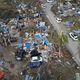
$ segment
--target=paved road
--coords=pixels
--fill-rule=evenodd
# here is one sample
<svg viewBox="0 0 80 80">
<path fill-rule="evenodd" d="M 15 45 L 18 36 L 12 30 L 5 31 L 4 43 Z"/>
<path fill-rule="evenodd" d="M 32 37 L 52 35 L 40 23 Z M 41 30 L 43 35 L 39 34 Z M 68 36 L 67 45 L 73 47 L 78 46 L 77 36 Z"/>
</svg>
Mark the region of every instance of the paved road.
<svg viewBox="0 0 80 80">
<path fill-rule="evenodd" d="M 58 34 L 61 34 L 59 33 L 64 32 L 64 35 L 65 33 L 68 37 L 69 42 L 66 46 L 72 54 L 73 57 L 77 64 L 80 66 L 80 53 L 78 49 L 77 50 L 78 44 L 78 42 L 74 41 L 68 36 L 67 31 L 64 25 L 62 24 L 58 24 L 56 21 L 55 15 L 52 13 L 50 9 L 52 5 L 49 3 L 45 3 L 46 8 L 43 9 L 46 15 L 50 22 L 53 26 L 56 31 L 57 29 Z"/>
</svg>

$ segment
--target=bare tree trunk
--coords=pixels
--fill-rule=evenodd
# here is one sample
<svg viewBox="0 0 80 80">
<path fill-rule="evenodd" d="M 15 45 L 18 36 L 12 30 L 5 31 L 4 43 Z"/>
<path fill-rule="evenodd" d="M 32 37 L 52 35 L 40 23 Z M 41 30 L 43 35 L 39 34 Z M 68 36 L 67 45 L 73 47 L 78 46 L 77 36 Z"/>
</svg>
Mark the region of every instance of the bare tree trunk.
<svg viewBox="0 0 80 80">
<path fill-rule="evenodd" d="M 59 47 L 59 58 L 63 57 L 62 50 L 61 52 L 61 47 Z"/>
</svg>

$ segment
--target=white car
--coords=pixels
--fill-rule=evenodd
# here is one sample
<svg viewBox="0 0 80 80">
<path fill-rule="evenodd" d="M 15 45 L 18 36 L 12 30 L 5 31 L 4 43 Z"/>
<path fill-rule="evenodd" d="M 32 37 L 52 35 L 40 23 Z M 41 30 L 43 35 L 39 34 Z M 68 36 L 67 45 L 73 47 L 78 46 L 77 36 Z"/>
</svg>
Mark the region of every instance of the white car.
<svg viewBox="0 0 80 80">
<path fill-rule="evenodd" d="M 78 40 L 78 36 L 73 32 L 70 32 L 69 35 L 74 41 L 77 41 Z"/>
<path fill-rule="evenodd" d="M 47 0 L 48 3 L 52 3 L 54 1 L 52 0 Z"/>
<path fill-rule="evenodd" d="M 61 21 L 62 19 L 57 17 L 56 20 L 57 23 L 61 23 Z"/>
<path fill-rule="evenodd" d="M 43 58 L 38 56 L 34 56 L 31 58 L 31 62 L 43 62 Z"/>
</svg>

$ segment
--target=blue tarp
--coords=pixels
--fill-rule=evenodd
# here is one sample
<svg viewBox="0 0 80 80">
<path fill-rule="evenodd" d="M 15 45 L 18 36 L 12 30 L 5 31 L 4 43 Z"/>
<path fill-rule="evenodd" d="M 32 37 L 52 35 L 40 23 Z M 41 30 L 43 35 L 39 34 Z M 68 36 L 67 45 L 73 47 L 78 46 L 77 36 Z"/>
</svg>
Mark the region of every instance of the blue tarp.
<svg viewBox="0 0 80 80">
<path fill-rule="evenodd" d="M 30 49 L 31 45 L 31 43 L 27 43 L 25 44 L 27 49 Z"/>
<path fill-rule="evenodd" d="M 47 37 L 42 35 L 38 34 L 40 35 L 35 35 L 36 39 L 37 39 L 43 42 L 45 46 L 46 44 L 46 47 L 49 43 L 48 39 L 46 38 Z"/>
<path fill-rule="evenodd" d="M 44 45 L 48 46 L 49 45 L 49 41 L 47 39 L 44 41 Z"/>
<path fill-rule="evenodd" d="M 35 38 L 39 40 L 41 40 L 41 35 L 35 35 Z"/>
</svg>

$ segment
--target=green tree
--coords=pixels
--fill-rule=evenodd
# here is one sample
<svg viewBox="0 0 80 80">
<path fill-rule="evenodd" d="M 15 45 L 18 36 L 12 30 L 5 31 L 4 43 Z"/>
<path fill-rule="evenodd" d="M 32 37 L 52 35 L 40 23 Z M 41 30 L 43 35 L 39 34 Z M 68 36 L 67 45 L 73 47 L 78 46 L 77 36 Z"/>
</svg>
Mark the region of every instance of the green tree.
<svg viewBox="0 0 80 80">
<path fill-rule="evenodd" d="M 61 33 L 59 36 L 59 40 L 60 42 L 59 46 L 62 47 L 67 43 L 68 43 L 68 39 L 66 35 L 62 32 Z"/>
</svg>

